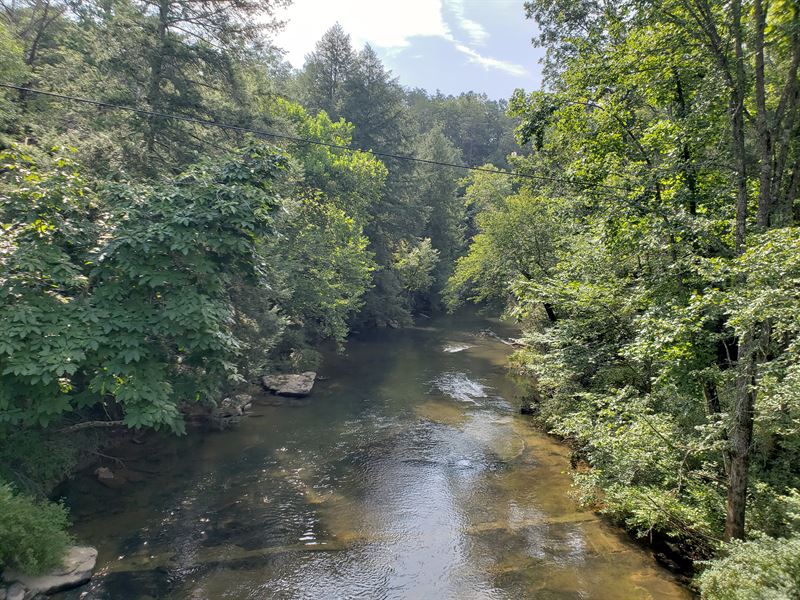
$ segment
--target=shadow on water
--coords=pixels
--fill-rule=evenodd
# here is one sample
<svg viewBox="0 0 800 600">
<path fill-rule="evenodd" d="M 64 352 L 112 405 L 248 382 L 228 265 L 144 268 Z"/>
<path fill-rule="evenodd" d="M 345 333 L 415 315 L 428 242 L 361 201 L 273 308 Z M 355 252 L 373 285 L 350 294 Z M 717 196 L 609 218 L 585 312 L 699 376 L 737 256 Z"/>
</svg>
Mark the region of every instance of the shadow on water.
<svg viewBox="0 0 800 600">
<path fill-rule="evenodd" d="M 140 478 L 112 491 L 90 477 L 77 478 L 66 491 L 78 538 L 99 548 L 97 575 L 88 586 L 59 597 L 120 600 L 153 598 L 202 599 L 231 598 L 535 598 L 690 598 L 689 594 L 644 551 L 570 500 L 567 451 L 515 414 L 514 385 L 504 372 L 508 346 L 481 332 L 489 327 L 503 338 L 514 333 L 501 323 L 465 313 L 432 319 L 413 329 L 364 333 L 350 341 L 345 355 L 327 357 L 322 379 L 308 400 L 279 406 L 256 402 L 256 415 L 230 431 L 159 440 L 131 449 L 125 467 Z"/>
</svg>

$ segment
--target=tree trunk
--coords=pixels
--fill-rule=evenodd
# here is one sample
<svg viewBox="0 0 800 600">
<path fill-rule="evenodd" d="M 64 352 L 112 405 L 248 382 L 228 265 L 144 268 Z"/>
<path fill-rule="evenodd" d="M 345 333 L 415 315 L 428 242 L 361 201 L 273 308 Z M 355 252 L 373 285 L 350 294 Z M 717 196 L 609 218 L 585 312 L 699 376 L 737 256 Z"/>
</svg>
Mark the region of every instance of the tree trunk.
<svg viewBox="0 0 800 600">
<path fill-rule="evenodd" d="M 766 103 L 764 40 L 766 23 L 766 16 L 762 0 L 754 0 L 755 36 L 755 90 L 757 110 L 756 122 L 759 144 L 760 159 L 757 222 L 759 228 L 766 229 L 770 224 L 770 219 L 773 207 L 772 184 L 773 161 L 772 154 L 772 137 L 768 119 Z"/>
<path fill-rule="evenodd" d="M 716 384 L 713 380 L 709 379 L 704 384 L 704 394 L 706 401 L 707 415 L 712 416 L 721 412 L 721 407 Z"/>
<path fill-rule="evenodd" d="M 554 323 L 557 321 L 557 317 L 555 313 L 554 307 L 550 304 L 546 302 L 543 305 L 549 322 Z"/>
<path fill-rule="evenodd" d="M 755 344 L 752 330 L 748 330 L 740 340 L 736 379 L 735 399 L 728 447 L 729 481 L 727 497 L 727 507 L 724 539 L 728 541 L 735 539 L 745 539 L 745 519 L 750 451 L 753 429 L 753 414 L 755 398 Z"/>
<path fill-rule="evenodd" d="M 161 89 L 163 74 L 163 60 L 166 47 L 166 40 L 169 10 L 169 0 L 160 0 L 159 5 L 158 42 L 150 58 L 150 73 L 148 95 L 148 102 L 152 111 L 160 112 L 162 108 L 161 103 L 162 98 Z M 161 124 L 157 118 L 151 116 L 146 134 L 146 145 L 148 153 L 151 157 L 155 149 L 156 130 Z"/>
<path fill-rule="evenodd" d="M 26 53 L 24 61 L 27 66 L 33 66 L 38 56 L 38 51 L 40 43 L 46 29 L 49 24 L 48 18 L 50 9 L 50 2 L 49 0 L 44 3 L 44 11 L 38 26 L 37 27 L 32 41 L 30 47 Z"/>
<path fill-rule="evenodd" d="M 733 22 L 733 28 L 735 40 L 735 52 L 736 58 L 734 86 L 730 94 L 729 106 L 732 131 L 733 152 L 735 164 L 736 182 L 736 211 L 735 242 L 737 255 L 743 253 L 745 244 L 747 217 L 747 184 L 744 116 L 745 76 L 741 18 L 741 0 L 734 0 L 732 4 Z"/>
<path fill-rule="evenodd" d="M 736 390 L 728 445 L 729 471 L 725 540 L 742 539 L 745 533 L 745 518 L 749 462 L 753 423 L 755 357 L 753 333 L 750 328 L 740 339 L 738 353 L 736 380 Z M 747 193 L 744 118 L 745 77 L 741 17 L 741 0 L 733 0 L 732 5 L 732 28 L 734 33 L 736 62 L 735 83 L 730 96 L 731 119 L 737 186 L 735 243 L 737 254 L 741 255 L 745 250 L 747 215 Z"/>
<path fill-rule="evenodd" d="M 684 139 L 681 144 L 682 162 L 681 168 L 689 191 L 687 206 L 689 214 L 693 216 L 697 214 L 697 187 L 695 170 L 692 163 L 693 161 L 691 148 L 688 141 Z M 676 87 L 676 93 L 675 97 L 678 105 L 678 116 L 683 120 L 688 116 L 689 111 L 679 74 L 673 69 L 674 76 Z"/>
</svg>

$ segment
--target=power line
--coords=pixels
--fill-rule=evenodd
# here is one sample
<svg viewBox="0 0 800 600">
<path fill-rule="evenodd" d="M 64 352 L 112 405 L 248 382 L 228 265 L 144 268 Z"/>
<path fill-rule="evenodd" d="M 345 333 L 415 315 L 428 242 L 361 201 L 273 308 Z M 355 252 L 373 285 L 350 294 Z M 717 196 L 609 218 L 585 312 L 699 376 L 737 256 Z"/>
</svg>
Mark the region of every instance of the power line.
<svg viewBox="0 0 800 600">
<path fill-rule="evenodd" d="M 147 110 L 125 105 L 111 103 L 0 82 L 0 88 L 41 95 L 110 109 L 126 111 L 159 119 L 183 121 L 199 125 L 244 133 L 249 133 L 260 136 L 350 151 L 369 152 L 376 156 L 419 163 L 508 176 L 524 178 L 587 188 L 598 188 L 628 192 L 634 191 L 627 187 L 589 182 L 582 182 L 554 177 L 464 165 L 372 150 L 366 151 L 360 148 L 283 134 L 182 115 Z"/>
</svg>

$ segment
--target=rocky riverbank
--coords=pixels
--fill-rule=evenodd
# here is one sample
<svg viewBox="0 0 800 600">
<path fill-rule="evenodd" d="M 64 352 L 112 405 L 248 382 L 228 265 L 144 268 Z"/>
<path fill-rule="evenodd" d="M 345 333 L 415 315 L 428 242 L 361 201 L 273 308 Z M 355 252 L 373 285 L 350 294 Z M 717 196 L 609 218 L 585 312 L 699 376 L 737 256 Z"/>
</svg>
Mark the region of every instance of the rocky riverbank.
<svg viewBox="0 0 800 600">
<path fill-rule="evenodd" d="M 0 600 L 31 600 L 62 591 L 72 589 L 86 583 L 91 579 L 97 558 L 97 551 L 94 547 L 82 546 L 73 546 L 67 552 L 64 558 L 62 566 L 48 573 L 37 576 L 29 576 L 10 569 L 4 570 L 2 579 L 5 585 L 0 585 Z"/>
</svg>

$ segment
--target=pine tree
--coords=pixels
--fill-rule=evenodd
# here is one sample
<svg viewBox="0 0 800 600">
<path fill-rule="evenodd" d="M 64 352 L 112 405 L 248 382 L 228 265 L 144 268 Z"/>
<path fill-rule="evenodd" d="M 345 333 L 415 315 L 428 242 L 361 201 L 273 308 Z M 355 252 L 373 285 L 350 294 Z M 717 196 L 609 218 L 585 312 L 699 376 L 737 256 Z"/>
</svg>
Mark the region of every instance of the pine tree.
<svg viewBox="0 0 800 600">
<path fill-rule="evenodd" d="M 341 103 L 343 88 L 352 71 L 355 55 L 349 36 L 337 22 L 323 36 L 317 43 L 313 52 L 307 57 L 301 78 L 302 98 L 304 104 L 310 112 L 325 111 L 333 120 L 341 115 Z"/>
</svg>

